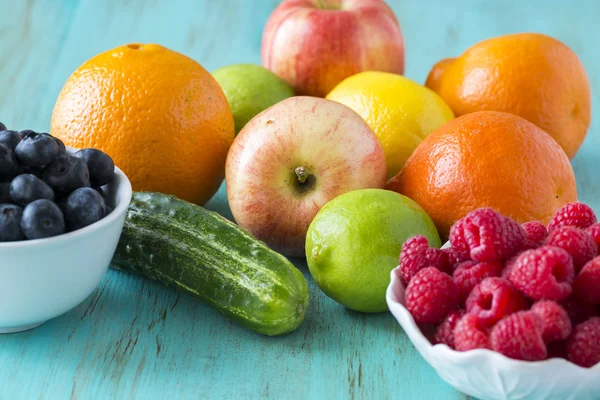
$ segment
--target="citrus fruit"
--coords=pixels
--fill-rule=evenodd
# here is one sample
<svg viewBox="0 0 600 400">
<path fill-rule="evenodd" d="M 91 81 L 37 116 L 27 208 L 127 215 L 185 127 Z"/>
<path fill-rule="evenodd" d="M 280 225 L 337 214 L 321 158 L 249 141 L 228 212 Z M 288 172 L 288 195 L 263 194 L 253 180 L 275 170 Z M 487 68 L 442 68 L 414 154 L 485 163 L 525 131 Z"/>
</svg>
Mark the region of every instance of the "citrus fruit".
<svg viewBox="0 0 600 400">
<path fill-rule="evenodd" d="M 347 308 L 362 312 L 381 312 L 387 310 L 385 292 L 390 280 L 390 272 L 397 265 L 402 246 L 405 240 L 416 235 L 425 235 L 431 246 L 440 247 L 440 239 L 432 221 L 422 208 L 411 199 L 393 192 L 381 189 L 364 189 L 350 192 L 337 197 L 325 205 L 315 217 L 309 228 L 306 240 L 306 254 L 309 270 L 315 281 L 324 293 Z"/>
<path fill-rule="evenodd" d="M 115 48 L 92 58 L 79 67 L 68 79 L 59 96 L 52 115 L 51 133 L 72 147 L 81 148 L 94 147 L 106 152 L 127 175 L 136 191 L 151 191 L 167 193 L 198 204 L 203 204 L 215 193 L 223 180 L 226 155 L 234 137 L 234 120 L 224 93 L 214 78 L 197 62 L 179 53 L 155 44 L 130 44 Z"/>
<path fill-rule="evenodd" d="M 232 111 L 234 117 L 236 134 L 255 116 L 267 108 L 287 98 L 294 96 L 294 91 L 288 84 L 276 75 L 262 66 L 251 64 L 239 64 L 221 68 L 214 71 L 213 75 L 222 88 L 226 96 Z"/>
<path fill-rule="evenodd" d="M 477 111 L 503 111 L 518 115 L 536 124 L 555 138 L 570 158 L 574 156 L 583 142 L 591 120 L 591 102 L 589 81 L 583 65 L 575 53 L 563 43 L 546 35 L 531 33 L 520 33 L 493 38 L 474 45 L 456 59 L 444 59 L 434 66 L 427 79 L 426 85 L 437 92 L 458 116 Z"/>
<path fill-rule="evenodd" d="M 387 174 L 388 180 L 400 171 L 407 159 L 421 141 L 430 133 L 446 122 L 454 118 L 452 111 L 436 93 L 427 88 L 412 81 L 404 76 L 382 72 L 362 72 L 344 80 L 329 93 L 326 98 L 339 102 L 351 108 L 364 118 L 374 131 L 382 144 L 386 156 Z"/>
<path fill-rule="evenodd" d="M 447 237 L 451 226 L 470 211 L 482 207 L 489 207 L 521 223 L 537 220 L 548 223 L 556 211 L 563 205 L 577 200 L 576 183 L 574 173 L 568 158 L 557 142 L 537 126 L 516 115 L 500 112 L 485 111 L 468 114 L 451 121 L 429 135 L 417 148 L 407 161 L 403 170 L 388 182 L 386 188 L 406 195 L 423 207 L 435 223 L 442 237 Z"/>
</svg>

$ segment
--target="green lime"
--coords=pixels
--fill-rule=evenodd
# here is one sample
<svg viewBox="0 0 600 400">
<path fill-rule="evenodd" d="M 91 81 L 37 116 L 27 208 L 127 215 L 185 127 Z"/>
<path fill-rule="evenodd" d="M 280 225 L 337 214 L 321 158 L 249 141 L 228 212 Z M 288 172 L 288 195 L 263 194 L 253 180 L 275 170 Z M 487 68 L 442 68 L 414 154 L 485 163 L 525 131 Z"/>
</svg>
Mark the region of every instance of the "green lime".
<svg viewBox="0 0 600 400">
<path fill-rule="evenodd" d="M 398 193 L 381 189 L 364 189 L 343 194 L 326 204 L 315 217 L 308 230 L 306 242 L 306 256 L 310 272 L 317 284 L 325 294 L 350 309 L 363 312 L 380 312 L 388 310 L 384 294 L 390 281 L 390 271 L 397 265 L 402 245 L 409 238 L 416 235 L 425 235 L 431 246 L 439 247 L 441 245 L 438 233 L 432 220 L 416 202 Z"/>
<path fill-rule="evenodd" d="M 262 66 L 251 64 L 237 64 L 215 70 L 212 74 L 221 86 L 229 103 L 234 117 L 236 134 L 256 115 L 273 105 L 287 98 L 294 96 L 294 91 L 286 82 L 273 73 Z"/>
</svg>

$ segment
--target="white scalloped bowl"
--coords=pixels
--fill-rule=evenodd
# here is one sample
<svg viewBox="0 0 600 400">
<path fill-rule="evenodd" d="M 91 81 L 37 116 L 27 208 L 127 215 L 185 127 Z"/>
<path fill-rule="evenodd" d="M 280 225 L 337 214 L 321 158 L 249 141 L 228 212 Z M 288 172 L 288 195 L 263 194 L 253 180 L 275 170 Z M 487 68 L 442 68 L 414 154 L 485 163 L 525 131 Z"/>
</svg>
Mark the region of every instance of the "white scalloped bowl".
<svg viewBox="0 0 600 400">
<path fill-rule="evenodd" d="M 580 367 L 566 360 L 557 358 L 536 362 L 528 362 L 511 359 L 499 353 L 484 349 L 480 349 L 463 352 L 453 350 L 444 344 L 432 345 L 419 329 L 412 316 L 404 306 L 404 286 L 399 275 L 399 266 L 391 271 L 391 281 L 386 293 L 386 299 L 390 310 L 422 357 L 433 367 L 441 378 L 456 389 L 471 396 L 481 399 L 503 400 L 508 399 L 539 400 L 543 399 L 574 400 L 600 399 L 600 363 L 589 369 Z"/>
</svg>

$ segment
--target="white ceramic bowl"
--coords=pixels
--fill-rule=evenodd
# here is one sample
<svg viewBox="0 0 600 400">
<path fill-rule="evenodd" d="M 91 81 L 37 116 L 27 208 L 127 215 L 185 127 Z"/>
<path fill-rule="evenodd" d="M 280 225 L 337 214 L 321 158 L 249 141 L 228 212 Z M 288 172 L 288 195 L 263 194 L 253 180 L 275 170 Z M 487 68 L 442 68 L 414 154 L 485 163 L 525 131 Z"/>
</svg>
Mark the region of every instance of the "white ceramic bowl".
<svg viewBox="0 0 600 400">
<path fill-rule="evenodd" d="M 51 238 L 27 241 L 0 243 L 0 333 L 17 332 L 33 328 L 74 308 L 90 295 L 96 287 L 107 270 L 117 245 L 122 230 L 127 209 L 132 197 L 132 188 L 128 179 L 122 171 L 116 168 L 114 180 L 103 188 L 114 206 L 114 211 L 98 222 L 79 230 Z"/>
<path fill-rule="evenodd" d="M 490 350 L 480 349 L 464 352 L 455 351 L 443 344 L 432 345 L 419 329 L 412 316 L 404 306 L 404 287 L 397 267 L 391 273 L 391 282 L 385 294 L 389 308 L 404 330 L 419 353 L 436 371 L 441 378 L 456 389 L 469 395 L 482 399 L 512 399 L 543 400 L 547 399 L 566 400 L 600 400 L 600 364 L 588 369 L 580 367 L 563 359 L 552 359 L 536 362 L 528 362 L 511 359 Z"/>
</svg>

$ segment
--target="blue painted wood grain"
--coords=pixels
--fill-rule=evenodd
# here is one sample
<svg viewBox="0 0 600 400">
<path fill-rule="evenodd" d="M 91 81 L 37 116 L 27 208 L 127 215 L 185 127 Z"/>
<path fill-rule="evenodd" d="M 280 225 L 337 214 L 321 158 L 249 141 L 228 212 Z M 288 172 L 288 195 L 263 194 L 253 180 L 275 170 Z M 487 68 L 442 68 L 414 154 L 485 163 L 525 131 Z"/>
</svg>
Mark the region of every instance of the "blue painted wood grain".
<svg viewBox="0 0 600 400">
<path fill-rule="evenodd" d="M 303 260 L 293 260 L 309 280 L 312 302 L 305 322 L 297 332 L 281 338 L 261 337 L 231 323 L 209 308 L 142 278 L 111 271 L 91 297 L 71 312 L 35 330 L 19 334 L 0 336 L 0 399 L 30 398 L 51 399 L 127 398 L 144 399 L 182 398 L 365 399 L 463 399 L 467 397 L 444 383 L 416 352 L 402 331 L 389 314 L 367 315 L 348 311 L 323 295 L 313 284 Z M 47 130 L 54 102 L 64 81 L 77 66 L 95 54 L 127 42 L 156 42 L 187 54 L 211 70 L 230 63 L 258 62 L 262 27 L 278 0 L 130 0 L 126 1 L 68 0 L 0 0 L 0 119 L 13 127 Z M 600 2 L 548 0 L 523 1 L 441 0 L 388 0 L 400 20 L 407 44 L 407 76 L 422 83 L 432 64 L 440 58 L 457 55 L 477 41 L 496 35 L 522 31 L 536 31 L 554 35 L 576 51 L 589 71 L 593 97 L 593 123 L 583 148 L 573 161 L 581 200 L 590 203 L 600 212 L 600 180 L 598 176 L 600 157 L 600 126 L 598 109 L 600 57 L 597 48 L 600 38 L 597 21 L 600 16 Z M 207 206 L 231 217 L 223 188 Z"/>
</svg>

